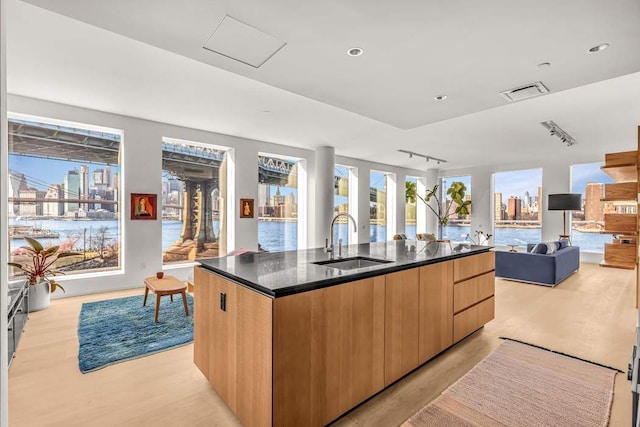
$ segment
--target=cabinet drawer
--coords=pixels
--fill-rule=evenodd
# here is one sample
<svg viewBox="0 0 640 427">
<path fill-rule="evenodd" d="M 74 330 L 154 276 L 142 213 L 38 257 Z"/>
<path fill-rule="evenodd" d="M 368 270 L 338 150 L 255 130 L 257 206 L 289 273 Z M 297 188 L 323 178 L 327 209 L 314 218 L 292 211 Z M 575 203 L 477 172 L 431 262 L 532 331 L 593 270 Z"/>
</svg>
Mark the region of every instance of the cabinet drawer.
<svg viewBox="0 0 640 427">
<path fill-rule="evenodd" d="M 495 253 L 491 251 L 489 252 L 483 253 L 454 260 L 454 282 L 458 282 L 477 275 L 491 271 L 495 269 Z"/>
<path fill-rule="evenodd" d="M 495 275 L 493 271 L 455 284 L 454 287 L 454 313 L 457 313 L 493 295 L 495 291 Z"/>
<path fill-rule="evenodd" d="M 457 342 L 490 321 L 494 318 L 495 304 L 495 296 L 488 299 L 465 310 L 455 315 L 454 316 L 454 342 Z"/>
</svg>

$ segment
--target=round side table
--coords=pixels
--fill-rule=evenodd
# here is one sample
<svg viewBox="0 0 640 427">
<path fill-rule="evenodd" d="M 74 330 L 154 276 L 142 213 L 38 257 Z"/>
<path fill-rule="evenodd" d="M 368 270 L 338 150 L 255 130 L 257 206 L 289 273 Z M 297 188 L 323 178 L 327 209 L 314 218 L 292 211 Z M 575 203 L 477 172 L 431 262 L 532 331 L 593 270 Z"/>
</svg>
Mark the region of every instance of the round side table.
<svg viewBox="0 0 640 427">
<path fill-rule="evenodd" d="M 511 247 L 511 249 L 509 249 L 509 252 L 518 252 L 516 248 L 519 245 L 515 244 L 510 244 L 506 245 Z"/>
</svg>

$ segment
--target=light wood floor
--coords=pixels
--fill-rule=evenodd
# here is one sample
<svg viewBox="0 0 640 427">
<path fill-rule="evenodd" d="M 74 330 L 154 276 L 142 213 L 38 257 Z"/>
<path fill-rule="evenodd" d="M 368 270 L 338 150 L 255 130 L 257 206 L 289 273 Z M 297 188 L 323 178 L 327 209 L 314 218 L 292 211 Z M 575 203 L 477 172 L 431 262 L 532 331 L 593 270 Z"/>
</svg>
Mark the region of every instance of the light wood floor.
<svg viewBox="0 0 640 427">
<path fill-rule="evenodd" d="M 191 345 L 115 365 L 84 375 L 78 369 L 77 321 L 82 302 L 140 294 L 144 289 L 134 290 L 56 300 L 47 310 L 31 314 L 9 374 L 9 414 L 11 426 L 237 426 L 239 422 L 212 390 L 192 362 L 193 349 Z M 481 330 L 335 422 L 336 426 L 392 426 L 400 424 L 447 388 L 499 345 L 499 336 L 511 337 L 626 370 L 634 341 L 637 313 L 633 306 L 634 278 L 632 271 L 602 268 L 591 264 L 583 264 L 579 272 L 555 288 L 551 288 L 501 280 L 496 281 L 496 318 Z M 617 374 L 610 426 L 630 425 L 631 411 L 630 385 L 624 374 Z"/>
</svg>

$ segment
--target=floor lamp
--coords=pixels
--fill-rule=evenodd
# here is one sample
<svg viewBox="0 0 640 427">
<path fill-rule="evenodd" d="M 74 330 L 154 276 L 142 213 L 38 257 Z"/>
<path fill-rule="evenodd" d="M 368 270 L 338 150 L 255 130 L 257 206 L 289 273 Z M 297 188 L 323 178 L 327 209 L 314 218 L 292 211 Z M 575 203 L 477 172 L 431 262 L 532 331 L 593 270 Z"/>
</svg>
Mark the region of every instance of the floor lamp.
<svg viewBox="0 0 640 427">
<path fill-rule="evenodd" d="M 570 234 L 567 234 L 566 225 L 567 225 L 566 216 L 567 211 L 581 210 L 582 206 L 582 195 L 579 193 L 566 193 L 562 194 L 548 194 L 548 210 L 563 210 L 563 234 L 560 235 L 560 239 L 567 239 L 571 242 Z"/>
</svg>

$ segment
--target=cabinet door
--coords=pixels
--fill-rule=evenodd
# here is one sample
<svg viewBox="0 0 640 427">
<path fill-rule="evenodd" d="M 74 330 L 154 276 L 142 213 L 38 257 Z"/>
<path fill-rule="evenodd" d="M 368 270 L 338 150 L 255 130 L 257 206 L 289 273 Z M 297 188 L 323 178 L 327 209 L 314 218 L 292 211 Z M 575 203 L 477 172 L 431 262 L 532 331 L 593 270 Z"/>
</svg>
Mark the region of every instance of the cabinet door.
<svg viewBox="0 0 640 427">
<path fill-rule="evenodd" d="M 218 394 L 237 416 L 244 425 L 259 426 L 271 426 L 272 414 L 272 303 L 271 299 L 214 274 L 209 274 L 210 295 L 208 300 L 209 316 L 205 321 L 209 322 L 209 381 Z M 220 299 L 224 294 L 224 304 Z"/>
<path fill-rule="evenodd" d="M 207 320 L 210 314 L 211 306 L 208 302 L 210 298 L 210 285 L 208 281 L 210 274 L 205 271 L 200 267 L 195 267 L 194 270 L 194 317 L 194 362 L 207 379 L 209 376 L 209 340 L 210 322 Z"/>
<path fill-rule="evenodd" d="M 453 260 L 441 263 L 420 267 L 420 292 L 419 352 L 421 364 L 453 344 Z"/>
<path fill-rule="evenodd" d="M 211 274 L 209 278 L 210 291 L 208 303 L 210 315 L 206 321 L 210 322 L 209 347 L 210 358 L 209 363 L 209 381 L 220 396 L 231 409 L 236 413 L 236 373 L 237 327 L 238 307 L 236 295 L 238 286 L 216 275 Z M 226 308 L 222 310 L 220 300 L 223 293 L 226 300 Z"/>
<path fill-rule="evenodd" d="M 279 298 L 274 301 L 274 386 L 273 397 L 274 425 L 290 426 L 325 425 L 377 392 L 384 387 L 384 328 L 385 280 L 383 275 L 344 284 Z"/>
<path fill-rule="evenodd" d="M 385 302 L 385 386 L 393 382 L 419 365 L 419 268 L 412 269 L 386 275 Z"/>
</svg>

